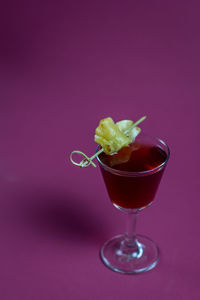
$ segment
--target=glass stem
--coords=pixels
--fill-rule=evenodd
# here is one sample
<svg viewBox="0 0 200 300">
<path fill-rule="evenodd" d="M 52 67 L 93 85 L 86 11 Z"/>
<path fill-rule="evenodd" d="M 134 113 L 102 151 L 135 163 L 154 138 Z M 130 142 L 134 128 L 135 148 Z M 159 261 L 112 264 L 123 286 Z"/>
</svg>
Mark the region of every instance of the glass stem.
<svg viewBox="0 0 200 300">
<path fill-rule="evenodd" d="M 128 247 L 132 247 L 136 246 L 137 248 L 136 231 L 136 227 L 137 215 L 138 211 L 137 210 L 133 210 L 135 211 L 128 212 L 127 217 L 127 222 L 125 238 L 125 245 Z"/>
<path fill-rule="evenodd" d="M 131 259 L 137 259 L 141 257 L 143 253 L 143 248 L 141 244 L 137 241 L 136 234 L 136 226 L 137 214 L 138 210 L 134 210 L 130 212 L 128 212 L 127 217 L 127 225 L 126 230 L 125 237 L 121 244 L 121 250 L 120 248 L 121 253 L 119 253 L 125 256 L 128 261 Z"/>
</svg>

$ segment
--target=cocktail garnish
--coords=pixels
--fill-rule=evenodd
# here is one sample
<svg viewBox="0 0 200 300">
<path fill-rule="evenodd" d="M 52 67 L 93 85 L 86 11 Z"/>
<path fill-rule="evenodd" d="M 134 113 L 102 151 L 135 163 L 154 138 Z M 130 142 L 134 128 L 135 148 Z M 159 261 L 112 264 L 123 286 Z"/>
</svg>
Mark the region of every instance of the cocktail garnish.
<svg viewBox="0 0 200 300">
<path fill-rule="evenodd" d="M 73 164 L 82 167 L 88 167 L 90 164 L 96 167 L 95 163 L 92 160 L 97 157 L 100 153 L 104 152 L 110 155 L 117 152 L 122 148 L 127 146 L 135 140 L 136 136 L 140 133 L 141 129 L 136 126 L 146 119 L 146 115 L 134 123 L 129 120 L 123 120 L 116 123 L 110 118 L 106 118 L 101 120 L 98 127 L 96 128 L 95 135 L 95 140 L 102 148 L 96 153 L 93 156 L 89 157 L 84 153 L 80 151 L 76 150 L 72 151 L 70 155 L 70 159 Z M 78 163 L 73 160 L 73 154 L 75 153 L 81 155 L 85 158 L 82 161 Z"/>
</svg>

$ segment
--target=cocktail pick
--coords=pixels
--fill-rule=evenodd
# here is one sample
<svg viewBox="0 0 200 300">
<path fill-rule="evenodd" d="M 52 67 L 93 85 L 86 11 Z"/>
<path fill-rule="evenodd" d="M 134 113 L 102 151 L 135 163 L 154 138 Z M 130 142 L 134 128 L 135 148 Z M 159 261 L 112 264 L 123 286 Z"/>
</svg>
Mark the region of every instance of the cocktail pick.
<svg viewBox="0 0 200 300">
<path fill-rule="evenodd" d="M 98 155 L 104 151 L 104 150 L 102 147 L 98 152 L 93 155 L 94 156 L 89 157 L 84 153 L 78 150 L 75 150 L 71 152 L 70 157 L 70 161 L 75 165 L 81 167 L 87 167 L 91 164 L 94 167 L 96 167 L 96 165 L 92 160 L 98 156 Z M 132 126 L 122 133 L 126 134 L 125 135 L 131 130 L 139 124 L 146 119 L 146 116 L 144 116 L 134 123 L 133 124 Z M 75 153 L 83 156 L 85 158 L 80 162 L 75 162 L 73 159 L 73 154 L 75 154 Z"/>
</svg>

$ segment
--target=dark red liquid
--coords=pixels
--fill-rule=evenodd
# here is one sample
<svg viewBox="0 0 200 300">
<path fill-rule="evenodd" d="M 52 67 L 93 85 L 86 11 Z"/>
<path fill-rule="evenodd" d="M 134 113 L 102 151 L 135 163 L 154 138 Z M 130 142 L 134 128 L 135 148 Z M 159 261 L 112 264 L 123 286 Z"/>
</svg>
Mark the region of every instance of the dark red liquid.
<svg viewBox="0 0 200 300">
<path fill-rule="evenodd" d="M 160 147 L 136 141 L 132 144 L 120 150 L 117 154 L 109 155 L 102 153 L 99 157 L 102 163 L 114 170 L 133 172 L 140 172 L 152 170 L 152 172 L 140 175 L 132 176 L 125 175 L 122 176 L 118 174 L 111 172 L 100 164 L 102 173 L 111 201 L 119 207 L 124 208 L 134 209 L 146 207 L 150 203 L 152 202 L 161 179 L 164 170 L 164 166 L 154 170 L 155 168 L 160 166 L 167 158 L 167 154 Z"/>
</svg>

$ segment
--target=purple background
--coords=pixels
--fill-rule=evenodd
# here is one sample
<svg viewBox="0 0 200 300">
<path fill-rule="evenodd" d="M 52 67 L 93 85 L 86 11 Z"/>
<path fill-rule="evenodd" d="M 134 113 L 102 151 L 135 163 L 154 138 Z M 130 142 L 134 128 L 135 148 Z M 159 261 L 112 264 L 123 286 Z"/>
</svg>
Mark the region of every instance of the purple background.
<svg viewBox="0 0 200 300">
<path fill-rule="evenodd" d="M 64 299 L 145 299 L 172 299 L 199 299 L 200 253 L 199 230 L 200 205 L 199 184 L 199 120 L 200 40 L 199 1 L 34 1 L 5 2 L 0 13 L 0 139 L 1 143 L 0 152 L 0 296 L 1 300 Z M 141 126 L 145 132 L 163 138 L 171 147 L 171 157 L 155 200 L 151 207 L 140 213 L 138 221 L 138 232 L 149 236 L 160 245 L 161 256 L 158 266 L 153 270 L 138 276 L 117 274 L 107 269 L 99 260 L 99 249 L 106 240 L 116 234 L 123 233 L 125 226 L 125 216 L 114 208 L 108 198 L 99 170 L 94 168 L 80 169 L 70 164 L 69 155 L 72 150 L 79 149 L 93 155 L 96 146 L 93 140 L 94 130 L 102 117 L 112 116 L 115 121 L 122 119 L 137 119 L 146 114 L 148 118 Z"/>
</svg>

